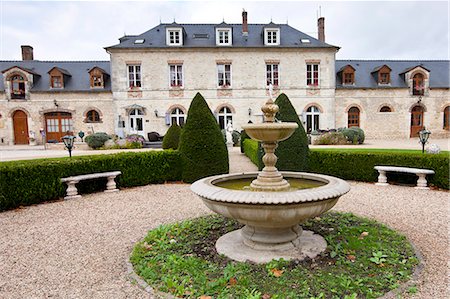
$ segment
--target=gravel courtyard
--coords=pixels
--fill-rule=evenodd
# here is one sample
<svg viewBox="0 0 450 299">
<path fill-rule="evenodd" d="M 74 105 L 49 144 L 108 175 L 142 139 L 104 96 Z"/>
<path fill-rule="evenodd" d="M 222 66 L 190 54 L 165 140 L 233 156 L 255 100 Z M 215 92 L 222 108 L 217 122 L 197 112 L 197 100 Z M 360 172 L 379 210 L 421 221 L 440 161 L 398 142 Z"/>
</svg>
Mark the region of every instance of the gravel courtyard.
<svg viewBox="0 0 450 299">
<path fill-rule="evenodd" d="M 42 204 L 17 210 L 0 213 L 0 298 L 150 298 L 150 296 L 128 280 L 125 262 L 135 242 L 142 238 L 148 230 L 162 224 L 200 216 L 209 213 L 200 200 L 189 191 L 189 184 L 164 184 L 126 189 L 114 194 L 100 193 L 85 195 L 80 199 Z M 425 267 L 417 284 L 419 289 L 413 298 L 449 298 L 449 192 L 420 190 L 409 187 L 396 186 L 380 187 L 372 184 L 351 182 L 351 191 L 341 199 L 333 210 L 346 211 L 376 219 L 405 234 L 417 247 L 424 257 Z M 254 166 L 234 148 L 231 154 L 231 172 L 254 170 Z"/>
</svg>

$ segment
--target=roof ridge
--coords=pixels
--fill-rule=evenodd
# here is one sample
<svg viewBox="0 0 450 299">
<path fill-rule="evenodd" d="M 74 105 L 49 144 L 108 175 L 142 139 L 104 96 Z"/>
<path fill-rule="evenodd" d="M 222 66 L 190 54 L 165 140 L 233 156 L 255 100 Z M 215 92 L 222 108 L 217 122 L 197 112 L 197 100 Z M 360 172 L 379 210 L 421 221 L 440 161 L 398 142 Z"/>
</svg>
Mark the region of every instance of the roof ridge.
<svg viewBox="0 0 450 299">
<path fill-rule="evenodd" d="M 411 61 L 420 62 L 450 62 L 450 60 L 440 59 L 426 59 L 422 60 L 416 59 L 337 59 L 334 61 L 354 61 L 373 62 L 413 62 Z"/>
<path fill-rule="evenodd" d="M 0 62 L 34 62 L 53 63 L 92 63 L 105 62 L 110 63 L 110 61 L 108 60 L 75 60 L 71 61 L 67 60 L 63 60 L 59 61 L 55 60 L 0 60 Z"/>
<path fill-rule="evenodd" d="M 219 23 L 176 23 L 176 25 L 196 25 L 203 26 L 208 25 L 219 25 L 223 24 L 230 25 L 242 25 L 242 23 L 232 23 L 223 22 Z M 278 25 L 285 25 L 290 26 L 289 24 L 279 23 L 267 22 L 269 23 L 248 23 L 248 25 L 267 25 L 271 24 Z M 175 25 L 174 23 L 161 23 L 158 25 Z"/>
</svg>

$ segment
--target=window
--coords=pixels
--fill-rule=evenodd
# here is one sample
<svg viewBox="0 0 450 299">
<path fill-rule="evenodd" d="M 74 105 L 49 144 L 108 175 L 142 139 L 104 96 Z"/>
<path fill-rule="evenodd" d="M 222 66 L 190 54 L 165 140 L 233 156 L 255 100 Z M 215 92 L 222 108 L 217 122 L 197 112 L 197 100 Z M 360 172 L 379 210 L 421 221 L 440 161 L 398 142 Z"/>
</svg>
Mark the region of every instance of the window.
<svg viewBox="0 0 450 299">
<path fill-rule="evenodd" d="M 348 128 L 353 127 L 359 127 L 360 125 L 360 112 L 359 108 L 355 107 L 351 107 L 348 111 Z"/>
<path fill-rule="evenodd" d="M 271 84 L 274 86 L 279 86 L 279 65 L 277 64 L 266 64 L 266 81 L 267 87 L 270 83 Z"/>
<path fill-rule="evenodd" d="M 343 75 L 343 84 L 347 85 L 351 85 L 354 84 L 354 73 L 352 72 L 344 72 Z"/>
<path fill-rule="evenodd" d="M 169 65 L 170 73 L 170 86 L 173 87 L 182 87 L 183 85 L 183 80 L 182 65 Z"/>
<path fill-rule="evenodd" d="M 377 83 L 382 84 L 389 84 L 390 82 L 390 73 L 384 72 L 380 72 L 379 75 L 379 82 Z"/>
<path fill-rule="evenodd" d="M 221 87 L 231 87 L 231 65 L 229 64 L 218 64 L 217 66 L 218 82 L 218 86 Z"/>
<path fill-rule="evenodd" d="M 182 45 L 182 29 L 180 28 L 176 28 L 178 29 L 167 29 L 166 37 L 167 43 L 167 45 L 172 46 L 177 46 Z"/>
<path fill-rule="evenodd" d="M 233 123 L 233 119 L 232 112 L 230 108 L 226 106 L 224 106 L 219 110 L 218 117 L 218 121 L 221 129 L 225 129 L 227 125 L 229 122 Z"/>
<path fill-rule="evenodd" d="M 86 122 L 91 123 L 100 122 L 100 115 L 97 111 L 93 110 L 91 110 L 86 113 Z"/>
<path fill-rule="evenodd" d="M 24 78 L 20 75 L 15 75 L 10 78 L 11 85 L 11 99 L 25 99 L 25 82 Z"/>
<path fill-rule="evenodd" d="M 381 106 L 380 112 L 392 112 L 391 108 L 388 106 L 383 106 L 382 108 Z"/>
<path fill-rule="evenodd" d="M 307 132 L 309 133 L 314 130 L 318 130 L 319 128 L 319 122 L 320 110 L 315 106 L 310 106 L 306 111 L 306 120 Z"/>
<path fill-rule="evenodd" d="M 418 73 L 413 76 L 413 95 L 424 95 L 424 88 L 425 90 L 424 83 L 424 78 L 423 74 L 419 73 Z"/>
<path fill-rule="evenodd" d="M 139 65 L 127 65 L 128 71 L 128 84 L 129 88 L 141 87 L 141 66 Z"/>
<path fill-rule="evenodd" d="M 179 108 L 174 108 L 171 113 L 170 116 L 170 125 L 174 124 L 175 123 L 179 125 L 179 126 L 183 126 L 185 122 L 185 114 L 183 110 Z"/>
<path fill-rule="evenodd" d="M 307 64 L 307 85 L 310 86 L 318 86 L 319 84 L 319 64 Z"/>
<path fill-rule="evenodd" d="M 232 45 L 232 42 L 231 29 L 216 29 L 216 44 L 219 45 Z"/>
<path fill-rule="evenodd" d="M 265 45 L 279 45 L 280 43 L 279 33 L 279 29 L 265 29 Z"/>
<path fill-rule="evenodd" d="M 143 116 L 144 114 L 142 110 L 137 108 L 133 109 L 132 109 L 129 114 L 130 132 L 133 133 L 142 134 L 144 129 L 143 128 Z"/>
<path fill-rule="evenodd" d="M 443 122 L 443 129 L 448 130 L 450 130 L 450 106 L 448 106 L 444 109 Z"/>
<path fill-rule="evenodd" d="M 54 88 L 63 88 L 63 77 L 61 76 L 51 76 L 51 87 Z"/>
</svg>

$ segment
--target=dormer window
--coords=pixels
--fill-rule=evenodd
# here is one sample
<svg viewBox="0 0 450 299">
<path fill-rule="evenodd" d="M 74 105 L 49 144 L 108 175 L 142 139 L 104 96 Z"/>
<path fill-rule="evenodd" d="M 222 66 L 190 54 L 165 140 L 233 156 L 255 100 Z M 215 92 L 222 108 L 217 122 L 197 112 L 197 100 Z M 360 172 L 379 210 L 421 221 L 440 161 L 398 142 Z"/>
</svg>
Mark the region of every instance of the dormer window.
<svg viewBox="0 0 450 299">
<path fill-rule="evenodd" d="M 51 88 L 63 88 L 63 79 L 62 75 L 59 75 L 55 76 L 51 76 Z"/>
<path fill-rule="evenodd" d="M 48 72 L 50 77 L 50 88 L 55 89 L 60 89 L 64 88 L 65 84 L 65 80 L 72 76 L 71 75 L 67 70 L 58 67 L 54 67 Z"/>
<path fill-rule="evenodd" d="M 90 87 L 93 88 L 104 88 L 105 84 L 106 77 L 109 76 L 104 70 L 96 66 L 89 70 L 90 78 Z"/>
<path fill-rule="evenodd" d="M 276 28 L 272 29 L 265 29 L 264 36 L 264 41 L 265 45 L 280 45 L 280 30 Z"/>
<path fill-rule="evenodd" d="M 168 28 L 166 32 L 166 37 L 167 45 L 172 46 L 180 46 L 183 44 L 182 33 L 182 29 L 180 28 Z"/>
<path fill-rule="evenodd" d="M 216 44 L 222 46 L 227 46 L 232 45 L 232 38 L 231 29 L 227 28 L 219 28 L 217 29 L 216 30 Z"/>
<path fill-rule="evenodd" d="M 390 67 L 386 65 L 383 65 L 376 68 L 372 71 L 374 78 L 378 84 L 379 85 L 389 85 L 390 83 L 390 75 L 391 69 Z"/>
<path fill-rule="evenodd" d="M 351 65 L 347 65 L 345 66 L 339 70 L 338 75 L 340 75 L 342 82 L 343 85 L 354 85 L 355 83 L 355 70 Z"/>
<path fill-rule="evenodd" d="M 420 73 L 416 73 L 413 77 L 412 82 L 413 80 L 413 95 L 420 95 L 420 96 L 424 95 L 425 86 L 424 81 L 424 75 Z"/>
<path fill-rule="evenodd" d="M 23 76 L 19 75 L 14 75 L 10 78 L 11 86 L 11 99 L 25 99 L 25 81 Z"/>
</svg>

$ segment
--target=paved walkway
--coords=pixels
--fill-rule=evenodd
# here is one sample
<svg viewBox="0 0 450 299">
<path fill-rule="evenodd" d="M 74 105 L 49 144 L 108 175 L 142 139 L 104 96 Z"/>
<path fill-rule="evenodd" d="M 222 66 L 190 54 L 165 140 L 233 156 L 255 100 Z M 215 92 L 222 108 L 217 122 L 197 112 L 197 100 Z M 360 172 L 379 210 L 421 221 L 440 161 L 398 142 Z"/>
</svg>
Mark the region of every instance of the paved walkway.
<svg viewBox="0 0 450 299">
<path fill-rule="evenodd" d="M 147 231 L 161 224 L 205 215 L 209 212 L 199 199 L 189 191 L 189 186 L 184 184 L 165 184 L 131 188 L 113 194 L 99 193 L 85 195 L 81 199 L 48 203 L 11 211 L 0 213 L 0 298 L 125 298 L 152 298 L 127 279 L 125 263 L 135 242 L 141 239 Z M 414 297 L 428 299 L 450 298 L 448 289 L 449 251 L 449 192 L 418 190 L 410 187 L 393 186 L 381 187 L 371 184 L 351 182 L 351 192 L 341 198 L 334 210 L 349 211 L 381 221 L 403 233 L 415 243 L 425 257 L 425 268 L 418 284 L 419 291 Z M 252 171 L 256 168 L 234 148 L 230 155 L 232 172 Z"/>
</svg>

